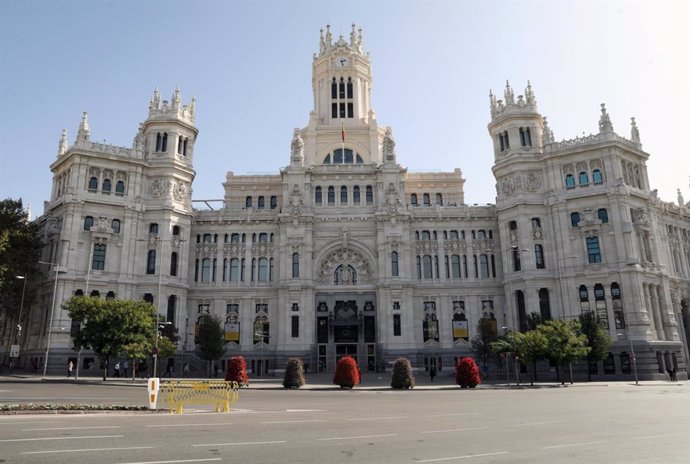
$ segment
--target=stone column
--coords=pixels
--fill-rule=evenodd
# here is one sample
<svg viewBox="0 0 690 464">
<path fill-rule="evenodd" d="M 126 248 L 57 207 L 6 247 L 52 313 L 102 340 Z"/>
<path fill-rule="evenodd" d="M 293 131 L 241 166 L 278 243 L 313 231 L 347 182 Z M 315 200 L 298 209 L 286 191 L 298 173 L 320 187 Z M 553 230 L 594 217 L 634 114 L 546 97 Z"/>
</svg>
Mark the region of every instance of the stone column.
<svg viewBox="0 0 690 464">
<path fill-rule="evenodd" d="M 650 286 L 647 284 L 643 284 L 643 290 L 645 303 L 647 310 L 652 316 L 649 320 L 651 324 L 652 328 L 652 335 L 654 339 L 659 339 L 658 333 L 658 329 L 657 316 L 652 305 L 651 298 Z"/>
</svg>

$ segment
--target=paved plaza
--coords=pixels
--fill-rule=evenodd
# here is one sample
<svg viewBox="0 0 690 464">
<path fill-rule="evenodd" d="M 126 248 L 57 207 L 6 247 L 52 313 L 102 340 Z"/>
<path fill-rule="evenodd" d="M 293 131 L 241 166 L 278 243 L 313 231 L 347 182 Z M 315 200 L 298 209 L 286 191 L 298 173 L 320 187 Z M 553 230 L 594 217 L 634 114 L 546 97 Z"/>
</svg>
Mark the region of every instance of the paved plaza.
<svg viewBox="0 0 690 464">
<path fill-rule="evenodd" d="M 473 390 L 462 390 L 453 386 L 451 377 L 441 377 L 433 385 L 425 378 L 415 390 L 395 391 L 387 388 L 388 377 L 365 378 L 365 384 L 350 391 L 331 386 L 328 376 L 308 376 L 306 389 L 288 390 L 280 389 L 280 379 L 253 380 L 250 388 L 240 390 L 240 399 L 230 414 L 216 414 L 197 406 L 180 416 L 163 413 L 133 413 L 0 415 L 0 462 L 11 463 L 149 463 L 241 462 L 250 463 L 421 463 L 446 462 L 499 463 L 685 463 L 690 461 L 690 386 L 687 382 L 597 383 L 560 387 L 557 383 L 542 384 L 537 388 L 508 388 L 505 384 L 485 385 Z M 110 381 L 105 384 L 95 379 L 69 381 L 20 376 L 0 378 L 0 403 L 24 401 L 85 403 L 146 404 L 144 381 Z"/>
</svg>

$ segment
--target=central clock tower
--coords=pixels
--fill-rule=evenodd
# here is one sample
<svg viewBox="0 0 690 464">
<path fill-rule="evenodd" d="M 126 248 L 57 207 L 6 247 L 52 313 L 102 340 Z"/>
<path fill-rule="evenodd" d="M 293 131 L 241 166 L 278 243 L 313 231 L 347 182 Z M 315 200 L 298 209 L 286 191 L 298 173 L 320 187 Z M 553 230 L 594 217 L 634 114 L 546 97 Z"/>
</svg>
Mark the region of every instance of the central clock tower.
<svg viewBox="0 0 690 464">
<path fill-rule="evenodd" d="M 371 107 L 371 62 L 369 56 L 363 52 L 362 34 L 361 29 L 357 30 L 353 23 L 349 42 L 341 35 L 337 41 L 333 40 L 330 26 L 326 26 L 326 31 L 321 30 L 319 53 L 314 55 L 312 84 L 314 95 L 314 109 L 311 115 L 314 125 L 333 125 L 345 128 L 369 123 L 374 116 Z"/>
</svg>

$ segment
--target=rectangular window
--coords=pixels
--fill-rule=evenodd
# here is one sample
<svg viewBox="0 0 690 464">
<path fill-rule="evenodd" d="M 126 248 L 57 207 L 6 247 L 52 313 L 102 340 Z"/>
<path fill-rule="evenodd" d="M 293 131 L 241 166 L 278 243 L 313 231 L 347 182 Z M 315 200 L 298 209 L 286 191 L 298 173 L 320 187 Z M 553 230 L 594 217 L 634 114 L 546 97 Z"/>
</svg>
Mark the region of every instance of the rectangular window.
<svg viewBox="0 0 690 464">
<path fill-rule="evenodd" d="M 106 253 L 106 244 L 95 244 L 93 249 L 92 264 L 92 270 L 104 270 L 105 261 Z"/>
<path fill-rule="evenodd" d="M 299 336 L 299 316 L 291 316 L 291 337 L 294 338 L 298 338 Z"/>
<path fill-rule="evenodd" d="M 337 118 L 338 116 L 338 108 L 337 103 L 332 103 L 332 118 Z"/>
<path fill-rule="evenodd" d="M 598 237 L 588 237 L 586 240 L 587 250 L 589 263 L 601 263 L 601 255 L 599 241 Z"/>
<path fill-rule="evenodd" d="M 396 336 L 401 336 L 401 316 L 400 314 L 396 314 L 394 315 L 393 316 L 393 335 Z"/>
<path fill-rule="evenodd" d="M 536 244 L 535 247 L 535 258 L 536 268 L 539 269 L 544 269 L 545 267 L 544 257 L 543 252 L 543 246 L 540 244 Z"/>
</svg>

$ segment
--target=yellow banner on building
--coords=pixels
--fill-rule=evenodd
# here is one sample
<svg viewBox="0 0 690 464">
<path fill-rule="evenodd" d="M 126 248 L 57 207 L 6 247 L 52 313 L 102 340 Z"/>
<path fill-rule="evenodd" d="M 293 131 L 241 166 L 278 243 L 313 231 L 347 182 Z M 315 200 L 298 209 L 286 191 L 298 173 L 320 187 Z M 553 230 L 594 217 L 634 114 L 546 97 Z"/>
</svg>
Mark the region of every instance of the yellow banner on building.
<svg viewBox="0 0 690 464">
<path fill-rule="evenodd" d="M 468 326 L 468 321 L 463 321 L 453 320 L 453 339 L 463 338 L 467 339 L 469 337 Z"/>
<path fill-rule="evenodd" d="M 239 323 L 226 323 L 224 330 L 224 341 L 232 341 L 239 342 L 240 338 L 240 327 Z"/>
</svg>

